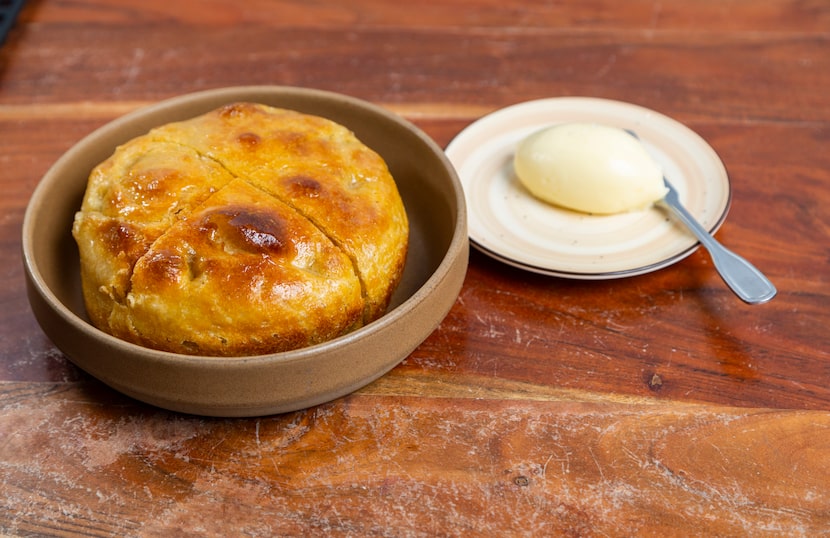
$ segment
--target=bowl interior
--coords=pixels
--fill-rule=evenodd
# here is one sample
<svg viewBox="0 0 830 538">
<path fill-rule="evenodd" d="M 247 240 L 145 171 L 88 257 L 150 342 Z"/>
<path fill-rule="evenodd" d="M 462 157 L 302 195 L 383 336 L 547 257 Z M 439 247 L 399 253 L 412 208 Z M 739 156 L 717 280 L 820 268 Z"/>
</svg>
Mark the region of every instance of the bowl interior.
<svg viewBox="0 0 830 538">
<path fill-rule="evenodd" d="M 90 170 L 113 152 L 117 146 L 161 124 L 190 118 L 225 104 L 237 101 L 252 101 L 326 117 L 348 127 L 362 141 L 381 155 L 387 163 L 400 191 L 410 223 L 410 245 L 402 280 L 384 317 L 343 338 L 352 346 L 362 333 L 372 333 L 376 324 L 389 325 L 389 318 L 405 317 L 422 303 L 450 270 L 457 273 L 461 257 L 465 271 L 467 253 L 466 216 L 460 184 L 451 165 L 434 142 L 412 125 L 388 111 L 356 99 L 323 91 L 281 87 L 241 87 L 202 92 L 168 100 L 117 119 L 94 132 L 71 149 L 49 170 L 32 197 L 24 221 L 23 237 L 24 259 L 35 313 L 45 331 L 74 362 L 111 385 L 136 397 L 158 404 L 135 390 L 126 389 L 78 356 L 80 351 L 62 349 L 59 331 L 84 332 L 86 337 L 106 340 L 108 352 L 140 355 L 142 360 L 194 362 L 197 358 L 154 352 L 113 339 L 89 324 L 81 293 L 78 249 L 70 233 L 75 212 L 79 209 Z M 376 378 L 403 359 L 406 355 L 380 361 L 374 374 L 342 384 L 353 389 Z M 271 363 L 315 356 L 307 349 L 265 356 Z M 415 344 L 420 343 L 442 319 L 450 305 L 444 303 L 432 313 L 434 325 L 425 328 Z M 243 360 L 202 358 L 214 369 L 218 363 L 234 369 Z M 53 321 L 45 320 L 44 307 L 34 305 L 38 301 L 43 302 L 60 321 L 58 328 Z M 338 346 L 337 340 L 321 345 L 321 353 L 330 354 Z M 212 395 L 205 393 L 197 412 L 203 409 Z M 339 395 L 329 390 L 323 398 Z M 221 404 L 233 407 L 232 401 Z M 242 407 L 254 404 L 239 402 Z M 397 355 L 409 351 L 397 350 Z"/>
</svg>

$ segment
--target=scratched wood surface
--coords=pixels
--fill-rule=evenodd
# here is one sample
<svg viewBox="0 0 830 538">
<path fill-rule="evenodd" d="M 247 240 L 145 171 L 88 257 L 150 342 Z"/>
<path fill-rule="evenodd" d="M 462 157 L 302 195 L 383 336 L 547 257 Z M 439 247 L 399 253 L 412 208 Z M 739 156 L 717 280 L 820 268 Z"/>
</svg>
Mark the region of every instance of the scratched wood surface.
<svg viewBox="0 0 830 538">
<path fill-rule="evenodd" d="M 407 3 L 361 0 L 347 3 L 285 1 L 29 0 L 0 53 L 0 268 L 0 535 L 182 536 L 830 536 L 830 529 L 830 151 L 830 5 L 825 0 L 567 1 L 524 4 L 489 0 Z M 733 188 L 732 209 L 717 237 L 760 267 L 779 287 L 779 296 L 764 306 L 746 307 L 725 288 L 704 251 L 660 272 L 619 281 L 577 282 L 528 274 L 472 252 L 468 275 L 457 302 L 439 328 L 390 374 L 349 396 L 311 409 L 256 419 L 212 419 L 165 412 L 120 396 L 72 366 L 41 332 L 27 306 L 20 257 L 20 227 L 28 198 L 42 175 L 62 153 L 95 128 L 137 107 L 189 91 L 244 84 L 286 84 L 340 91 L 386 106 L 419 125 L 442 146 L 480 115 L 510 104 L 540 97 L 586 95 L 634 102 L 673 116 L 703 135 L 728 166 Z"/>
</svg>

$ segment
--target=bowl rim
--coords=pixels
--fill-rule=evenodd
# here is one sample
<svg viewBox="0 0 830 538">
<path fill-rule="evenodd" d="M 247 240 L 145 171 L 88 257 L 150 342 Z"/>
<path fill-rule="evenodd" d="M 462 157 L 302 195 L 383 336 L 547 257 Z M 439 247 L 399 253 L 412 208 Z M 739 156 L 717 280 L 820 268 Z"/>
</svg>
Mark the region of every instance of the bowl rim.
<svg viewBox="0 0 830 538">
<path fill-rule="evenodd" d="M 333 352 L 342 347 L 351 345 L 366 335 L 380 331 L 412 311 L 428 297 L 431 289 L 448 276 L 457 256 L 468 249 L 468 238 L 466 230 L 467 213 L 462 185 L 455 169 L 440 146 L 417 126 L 390 110 L 359 98 L 327 90 L 281 85 L 244 85 L 202 90 L 165 99 L 133 110 L 100 126 L 76 142 L 52 164 L 35 187 L 25 210 L 22 227 L 22 254 L 24 267 L 34 287 L 48 305 L 66 322 L 76 329 L 115 348 L 121 348 L 133 355 L 140 354 L 147 360 L 173 364 L 191 364 L 209 368 L 225 368 L 229 365 L 244 366 L 255 366 L 270 362 L 291 363 L 312 359 L 322 353 Z M 34 251 L 36 217 L 49 191 L 61 177 L 60 171 L 66 162 L 71 161 L 87 148 L 93 146 L 125 127 L 141 120 L 184 105 L 215 100 L 240 101 L 240 94 L 260 94 L 264 92 L 284 96 L 310 97 L 314 99 L 338 101 L 377 115 L 403 128 L 427 146 L 443 164 L 450 178 L 456 211 L 453 235 L 441 261 L 432 273 L 417 290 L 378 319 L 354 331 L 328 341 L 294 350 L 268 354 L 225 357 L 205 355 L 188 355 L 153 349 L 119 339 L 99 329 L 76 314 L 59 299 L 47 284 L 35 260 Z"/>
</svg>

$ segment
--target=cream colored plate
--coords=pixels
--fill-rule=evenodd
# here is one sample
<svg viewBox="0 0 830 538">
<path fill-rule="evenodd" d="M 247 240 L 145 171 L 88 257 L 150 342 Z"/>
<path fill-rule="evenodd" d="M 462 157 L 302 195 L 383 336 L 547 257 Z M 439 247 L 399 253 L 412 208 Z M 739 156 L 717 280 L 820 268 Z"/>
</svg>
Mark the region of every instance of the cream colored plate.
<svg viewBox="0 0 830 538">
<path fill-rule="evenodd" d="M 518 143 L 534 131 L 554 124 L 579 121 L 605 124 L 634 131 L 680 193 L 681 200 L 706 229 L 714 232 L 726 217 L 731 198 L 729 180 L 724 165 L 713 149 L 693 131 L 667 116 L 633 104 L 596 98 L 566 97 L 531 101 L 504 108 L 482 118 L 464 129 L 447 147 L 446 154 L 457 170 L 463 185 L 468 209 L 469 234 L 474 246 L 483 252 L 508 264 L 539 273 L 578 279 L 608 279 L 641 274 L 665 267 L 687 256 L 697 248 L 698 242 L 682 225 L 671 220 L 666 211 L 657 206 L 642 211 L 608 216 L 589 215 L 558 208 L 534 198 L 518 181 L 513 170 L 512 159 Z"/>
</svg>

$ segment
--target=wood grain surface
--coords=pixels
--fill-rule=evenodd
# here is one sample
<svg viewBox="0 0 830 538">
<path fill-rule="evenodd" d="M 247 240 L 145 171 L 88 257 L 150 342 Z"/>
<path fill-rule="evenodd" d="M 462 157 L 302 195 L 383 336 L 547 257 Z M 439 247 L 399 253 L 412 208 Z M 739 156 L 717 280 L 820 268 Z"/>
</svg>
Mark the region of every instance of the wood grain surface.
<svg viewBox="0 0 830 538">
<path fill-rule="evenodd" d="M 0 536 L 830 536 L 830 175 L 830 4 L 825 0 L 606 0 L 508 3 L 494 0 L 429 0 L 417 4 L 362 0 L 347 3 L 288 1 L 28 0 L 0 53 L 0 494 Z M 733 186 L 731 210 L 717 238 L 764 270 L 780 291 L 768 305 L 746 306 L 726 289 L 703 250 L 662 271 L 622 280 L 586 282 L 531 275 L 474 252 L 459 299 L 437 330 L 389 374 L 349 396 L 308 410 L 256 419 L 209 419 L 162 411 L 121 396 L 71 365 L 41 332 L 28 307 L 20 256 L 22 216 L 36 183 L 60 155 L 94 129 L 138 107 L 190 91 L 249 84 L 295 85 L 338 91 L 382 105 L 413 121 L 442 146 L 478 117 L 504 106 L 541 97 L 584 95 L 633 102 L 676 118 L 706 138 L 725 163 Z"/>
</svg>

